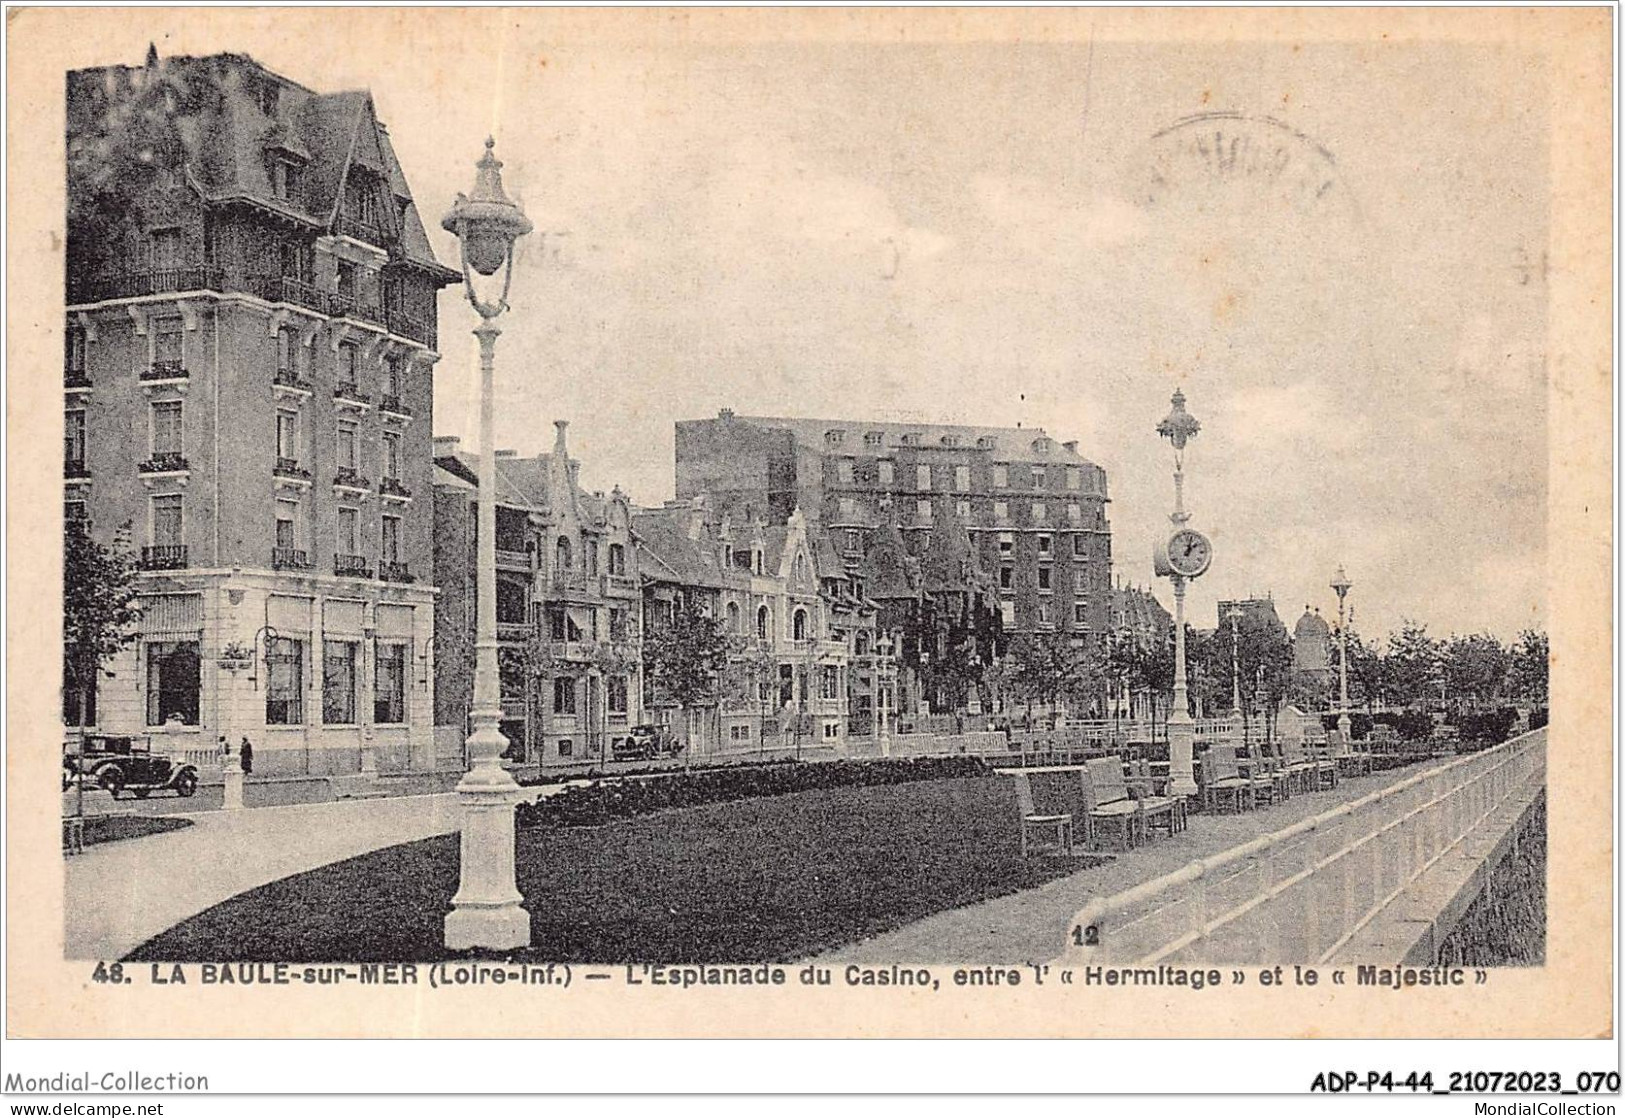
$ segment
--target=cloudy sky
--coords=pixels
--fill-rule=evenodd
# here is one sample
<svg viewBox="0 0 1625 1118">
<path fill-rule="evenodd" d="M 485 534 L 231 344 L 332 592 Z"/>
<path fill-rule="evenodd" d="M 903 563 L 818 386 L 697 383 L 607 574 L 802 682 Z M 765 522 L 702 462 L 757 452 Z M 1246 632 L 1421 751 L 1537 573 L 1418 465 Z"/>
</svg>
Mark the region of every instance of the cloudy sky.
<svg viewBox="0 0 1625 1118">
<path fill-rule="evenodd" d="M 1500 49 L 1406 44 L 759 44 L 709 45 L 675 29 L 657 45 L 599 42 L 542 14 L 464 16 L 462 36 L 406 14 L 371 26 L 369 50 L 296 33 L 323 13 L 237 11 L 202 30 L 174 26 L 161 53 L 237 49 L 318 90 L 370 86 L 423 211 L 434 220 L 469 183 L 485 132 L 495 130 L 508 184 L 542 232 L 524 247 L 498 361 L 498 443 L 528 452 L 548 447 L 554 418 L 567 418 L 585 483 L 654 503 L 672 495 L 672 420 L 735 411 L 1042 426 L 1108 470 L 1119 572 L 1149 584 L 1149 550 L 1172 502 L 1171 454 L 1153 430 L 1177 384 L 1204 425 L 1186 460 L 1193 523 L 1215 538 L 1215 565 L 1192 592 L 1193 622 L 1212 625 L 1215 598 L 1271 592 L 1289 625 L 1306 603 L 1336 608 L 1326 582 L 1339 561 L 1353 578 L 1358 627 L 1372 635 L 1414 616 L 1436 632 L 1491 630 L 1504 637 L 1543 620 L 1547 451 L 1544 358 L 1547 135 L 1539 72 Z M 434 429 L 473 438 L 471 311 L 444 295 Z M 86 35 L 77 64 L 139 61 L 158 19 L 138 40 Z M 1220 170 L 1198 147 L 1217 130 L 1256 164 Z M 1195 114 L 1221 112 L 1246 119 L 1172 127 Z M 443 260 L 455 261 L 450 239 L 434 229 Z M 1256 170 L 1279 159 L 1288 169 L 1274 179 Z"/>
</svg>

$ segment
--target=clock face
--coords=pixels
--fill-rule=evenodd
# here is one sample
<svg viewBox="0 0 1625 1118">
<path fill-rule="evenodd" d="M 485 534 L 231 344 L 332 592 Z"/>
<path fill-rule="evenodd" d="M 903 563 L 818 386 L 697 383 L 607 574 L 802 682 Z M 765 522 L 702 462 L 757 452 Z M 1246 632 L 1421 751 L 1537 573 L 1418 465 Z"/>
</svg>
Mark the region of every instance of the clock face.
<svg viewBox="0 0 1625 1118">
<path fill-rule="evenodd" d="M 1189 529 L 1181 529 L 1170 538 L 1168 545 L 1168 562 L 1175 572 L 1189 578 L 1197 577 L 1207 569 L 1212 558 L 1210 541 L 1199 532 Z"/>
</svg>

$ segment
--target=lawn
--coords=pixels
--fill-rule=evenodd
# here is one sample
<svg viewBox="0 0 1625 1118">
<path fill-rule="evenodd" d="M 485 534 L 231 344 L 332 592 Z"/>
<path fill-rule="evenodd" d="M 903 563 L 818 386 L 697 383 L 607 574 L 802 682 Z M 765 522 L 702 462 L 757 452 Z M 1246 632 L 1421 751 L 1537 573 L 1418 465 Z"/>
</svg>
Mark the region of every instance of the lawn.
<svg viewBox="0 0 1625 1118">
<path fill-rule="evenodd" d="M 130 815 L 87 815 L 84 820 L 84 831 L 83 842 L 86 847 L 106 843 L 128 840 L 185 828 L 193 825 L 192 820 L 186 819 L 154 818 Z"/>
<path fill-rule="evenodd" d="M 830 789 L 669 811 L 598 827 L 520 830 L 517 849 L 519 886 L 532 912 L 533 958 L 573 962 L 755 962 L 792 960 L 902 926 L 924 916 L 1030 887 L 1096 863 L 1100 858 L 1021 858 L 1013 789 L 1005 778 L 982 777 Z M 136 949 L 131 959 L 163 961 L 424 961 L 442 958 L 443 919 L 457 885 L 457 837 L 449 835 L 374 852 L 249 891 L 187 920 Z"/>
</svg>

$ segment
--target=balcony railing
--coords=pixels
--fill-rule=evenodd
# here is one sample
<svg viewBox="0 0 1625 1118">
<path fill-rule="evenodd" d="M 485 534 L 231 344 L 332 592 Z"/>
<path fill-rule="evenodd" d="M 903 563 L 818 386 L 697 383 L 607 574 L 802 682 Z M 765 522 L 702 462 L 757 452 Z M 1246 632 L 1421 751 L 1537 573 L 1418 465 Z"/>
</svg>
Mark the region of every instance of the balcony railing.
<svg viewBox="0 0 1625 1118">
<path fill-rule="evenodd" d="M 275 386 L 292 389 L 300 392 L 309 393 L 313 392 L 313 384 L 308 380 L 303 378 L 296 370 L 284 368 L 278 368 L 274 374 L 273 381 Z"/>
<path fill-rule="evenodd" d="M 555 592 L 570 592 L 583 593 L 596 588 L 596 579 L 589 582 L 589 578 L 584 572 L 576 571 L 559 571 L 554 573 L 548 583 Z"/>
<path fill-rule="evenodd" d="M 353 295 L 335 293 L 328 297 L 328 314 L 337 317 L 347 317 L 382 325 L 386 323 L 382 305 L 362 300 Z"/>
<path fill-rule="evenodd" d="M 64 460 L 64 477 L 68 479 L 86 479 L 91 476 L 88 466 L 83 460 Z"/>
<path fill-rule="evenodd" d="M 139 379 L 144 382 L 188 379 L 189 374 L 180 360 L 159 360 L 153 362 L 150 367 L 141 371 Z"/>
<path fill-rule="evenodd" d="M 412 494 L 410 489 L 398 478 L 391 477 L 382 480 L 379 487 L 379 491 L 383 496 L 402 498 L 410 498 Z"/>
<path fill-rule="evenodd" d="M 274 569 L 283 570 L 309 570 L 311 565 L 307 552 L 302 549 L 282 547 L 272 547 L 272 564 Z"/>
<path fill-rule="evenodd" d="M 148 296 L 170 293 L 208 290 L 223 291 L 223 270 L 218 266 L 202 265 L 184 268 L 164 269 L 76 279 L 70 286 L 70 301 L 80 303 Z"/>
<path fill-rule="evenodd" d="M 386 312 L 386 325 L 391 333 L 416 341 L 431 348 L 435 347 L 437 340 L 434 322 L 417 318 L 397 309 L 389 308 Z"/>
<path fill-rule="evenodd" d="M 334 555 L 334 571 L 336 576 L 345 577 L 372 578 L 372 572 L 368 565 L 366 556 L 338 554 Z"/>
<path fill-rule="evenodd" d="M 159 452 L 138 466 L 138 472 L 142 474 L 181 472 L 189 469 L 189 464 L 184 455 L 178 452 Z"/>
<path fill-rule="evenodd" d="M 277 477 L 308 481 L 312 476 L 310 471 L 300 466 L 296 459 L 281 457 L 277 457 L 273 472 Z"/>
<path fill-rule="evenodd" d="M 64 388 L 69 389 L 86 389 L 91 387 L 91 380 L 84 369 L 64 368 Z"/>
<path fill-rule="evenodd" d="M 335 387 L 334 392 L 335 399 L 346 400 L 365 405 L 371 402 L 370 395 L 360 390 L 354 382 L 338 382 Z"/>
<path fill-rule="evenodd" d="M 506 549 L 499 547 L 496 551 L 496 563 L 499 568 L 528 570 L 531 565 L 531 553 L 525 551 Z"/>
<path fill-rule="evenodd" d="M 369 244 L 382 247 L 387 243 L 382 227 L 376 223 L 361 220 L 345 215 L 340 215 L 336 223 L 336 231 L 341 235 Z"/>
<path fill-rule="evenodd" d="M 640 589 L 639 578 L 622 574 L 608 574 L 603 577 L 605 594 L 612 594 L 637 593 Z"/>
<path fill-rule="evenodd" d="M 348 295 L 326 292 L 298 279 L 279 275 L 228 276 L 220 266 L 204 265 L 184 268 L 124 273 L 108 276 L 71 278 L 69 289 L 69 303 L 79 304 L 193 291 L 245 292 L 270 302 L 295 306 L 324 315 L 351 317 L 385 327 L 392 333 L 433 348 L 437 342 L 437 329 L 432 319 L 420 319 L 405 312 Z"/>
<path fill-rule="evenodd" d="M 333 484 L 340 487 L 358 490 L 367 490 L 371 488 L 371 481 L 354 470 L 350 468 L 341 468 L 336 471 Z"/>
<path fill-rule="evenodd" d="M 159 545 L 155 546 L 144 546 L 141 551 L 139 566 L 144 570 L 166 570 L 183 569 L 188 566 L 187 546 L 183 545 Z"/>
<path fill-rule="evenodd" d="M 248 278 L 246 285 L 250 292 L 269 302 L 287 304 L 326 314 L 328 308 L 327 295 L 313 286 L 292 277 L 282 276 L 260 276 Z"/>
<path fill-rule="evenodd" d="M 380 409 L 384 412 L 406 417 L 412 417 L 414 413 L 410 407 L 403 402 L 398 395 L 384 395 L 380 401 Z"/>
<path fill-rule="evenodd" d="M 415 578 L 410 572 L 408 562 L 379 561 L 378 576 L 381 581 L 409 584 L 414 582 Z"/>
</svg>

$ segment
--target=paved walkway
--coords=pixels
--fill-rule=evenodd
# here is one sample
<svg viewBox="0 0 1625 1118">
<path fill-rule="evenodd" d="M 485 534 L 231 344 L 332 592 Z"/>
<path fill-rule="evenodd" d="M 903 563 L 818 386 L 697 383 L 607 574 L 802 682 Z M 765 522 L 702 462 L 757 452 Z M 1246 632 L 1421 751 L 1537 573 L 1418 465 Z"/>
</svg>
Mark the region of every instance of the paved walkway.
<svg viewBox="0 0 1625 1118">
<path fill-rule="evenodd" d="M 1110 862 L 1054 880 L 1036 888 L 930 916 L 895 931 L 821 955 L 820 962 L 870 964 L 903 961 L 925 965 L 972 964 L 1017 964 L 1052 960 L 1066 950 L 1066 937 L 1077 912 L 1095 896 L 1107 896 L 1328 810 L 1421 772 L 1430 762 L 1368 776 L 1342 779 L 1335 790 L 1296 795 L 1284 803 L 1243 814 L 1191 815 L 1187 830 L 1173 837 L 1159 836 Z"/>
<path fill-rule="evenodd" d="M 195 813 L 192 827 L 146 837 L 91 846 L 81 855 L 66 858 L 66 958 L 116 960 L 158 933 L 237 894 L 286 877 L 381 848 L 459 830 L 455 793 Z M 546 796 L 559 786 L 523 791 Z"/>
</svg>

